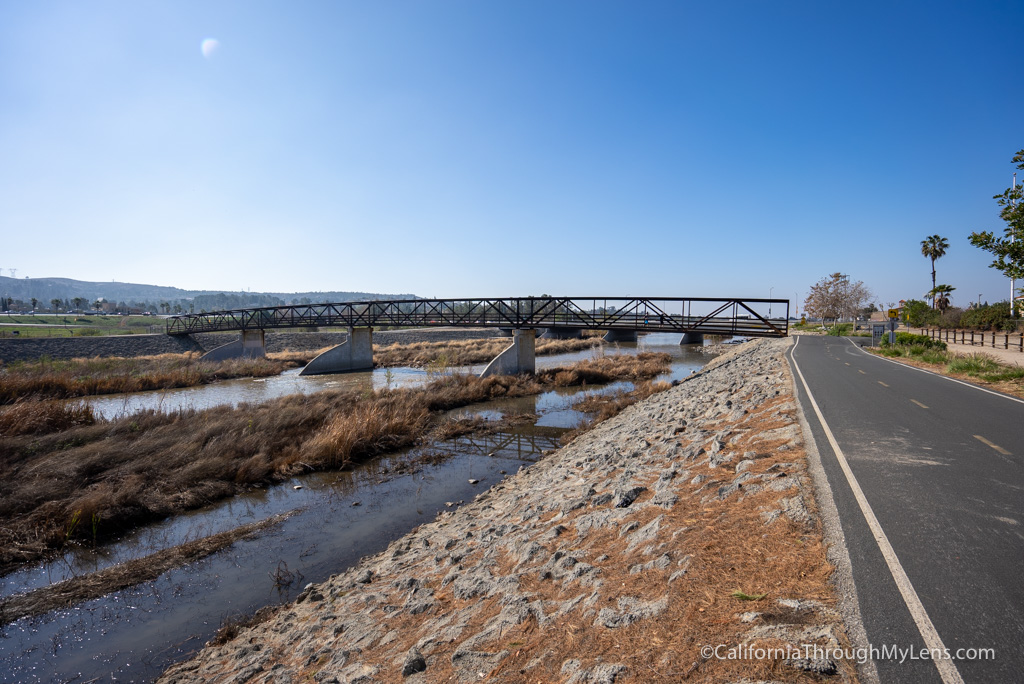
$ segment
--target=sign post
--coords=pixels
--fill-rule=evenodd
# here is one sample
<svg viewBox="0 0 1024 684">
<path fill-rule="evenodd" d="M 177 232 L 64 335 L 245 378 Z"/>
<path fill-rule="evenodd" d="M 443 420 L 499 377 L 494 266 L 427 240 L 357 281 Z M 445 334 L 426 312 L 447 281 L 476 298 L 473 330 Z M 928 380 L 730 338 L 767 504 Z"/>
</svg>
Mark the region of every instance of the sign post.
<svg viewBox="0 0 1024 684">
<path fill-rule="evenodd" d="M 898 325 L 898 319 L 899 313 L 897 309 L 889 309 L 888 314 L 889 320 L 888 324 L 889 332 L 889 345 L 895 345 L 896 333 L 896 329 Z"/>
</svg>

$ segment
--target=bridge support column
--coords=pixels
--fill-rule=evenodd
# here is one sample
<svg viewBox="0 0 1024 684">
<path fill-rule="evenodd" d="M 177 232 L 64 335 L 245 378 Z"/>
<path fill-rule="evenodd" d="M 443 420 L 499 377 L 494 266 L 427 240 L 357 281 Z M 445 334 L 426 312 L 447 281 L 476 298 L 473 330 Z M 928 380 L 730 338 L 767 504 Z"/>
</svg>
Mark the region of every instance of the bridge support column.
<svg viewBox="0 0 1024 684">
<path fill-rule="evenodd" d="M 704 340 L 704 337 L 703 333 L 692 332 L 684 333 L 679 344 L 681 345 L 688 344 L 703 344 Z"/>
<path fill-rule="evenodd" d="M 242 354 L 243 358 L 262 358 L 266 357 L 265 337 L 265 331 L 261 329 L 256 330 L 243 330 L 241 334 Z"/>
<path fill-rule="evenodd" d="M 638 332 L 631 330 L 609 330 L 602 338 L 607 342 L 638 342 Z"/>
<path fill-rule="evenodd" d="M 328 374 L 362 370 L 371 370 L 373 366 L 372 341 L 372 328 L 349 328 L 349 337 L 345 342 L 326 351 L 317 356 L 304 367 L 300 375 Z"/>
<path fill-rule="evenodd" d="M 547 328 L 543 334 L 539 336 L 544 339 L 578 339 L 582 337 L 583 328 Z"/>
<path fill-rule="evenodd" d="M 512 375 L 524 373 L 535 373 L 536 367 L 535 355 L 536 343 L 536 330 L 531 329 L 525 330 L 514 330 L 513 343 L 492 360 L 480 375 L 481 379 L 493 375 Z"/>
<path fill-rule="evenodd" d="M 240 338 L 215 348 L 201 356 L 199 361 L 218 362 L 226 360 L 241 358 L 262 358 L 266 356 L 265 339 L 265 332 L 261 329 L 255 330 L 242 330 Z"/>
</svg>

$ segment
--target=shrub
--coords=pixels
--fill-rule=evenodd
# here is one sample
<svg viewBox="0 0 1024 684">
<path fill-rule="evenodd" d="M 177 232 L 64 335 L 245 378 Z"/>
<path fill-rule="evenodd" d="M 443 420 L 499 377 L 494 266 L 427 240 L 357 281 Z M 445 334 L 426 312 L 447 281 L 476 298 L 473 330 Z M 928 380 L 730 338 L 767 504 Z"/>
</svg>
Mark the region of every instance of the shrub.
<svg viewBox="0 0 1024 684">
<path fill-rule="evenodd" d="M 1008 300 L 990 305 L 985 305 L 966 310 L 962 314 L 960 322 L 963 327 L 981 330 L 1004 330 L 1011 331 L 1015 329 L 1015 323 L 1010 317 L 1010 306 Z"/>
<path fill-rule="evenodd" d="M 952 359 L 946 368 L 951 372 L 973 375 L 981 373 L 994 373 L 1000 369 L 1000 365 L 988 356 L 981 354 L 975 354 L 967 356 L 962 356 Z"/>
<path fill-rule="evenodd" d="M 952 307 L 941 313 L 937 323 L 940 327 L 953 329 L 961 327 L 961 320 L 963 313 L 963 309 Z"/>
<path fill-rule="evenodd" d="M 925 302 L 918 300 L 907 300 L 904 304 L 903 311 L 907 321 L 910 325 L 918 327 L 936 324 L 939 317 L 939 312 L 933 309 Z"/>
<path fill-rule="evenodd" d="M 946 342 L 938 340 L 934 340 L 926 335 L 915 334 L 904 332 L 897 332 L 895 342 L 896 346 L 908 346 L 917 345 L 925 349 L 936 349 L 944 352 L 947 348 Z M 887 337 L 883 337 L 882 346 L 886 347 L 890 346 Z"/>
</svg>

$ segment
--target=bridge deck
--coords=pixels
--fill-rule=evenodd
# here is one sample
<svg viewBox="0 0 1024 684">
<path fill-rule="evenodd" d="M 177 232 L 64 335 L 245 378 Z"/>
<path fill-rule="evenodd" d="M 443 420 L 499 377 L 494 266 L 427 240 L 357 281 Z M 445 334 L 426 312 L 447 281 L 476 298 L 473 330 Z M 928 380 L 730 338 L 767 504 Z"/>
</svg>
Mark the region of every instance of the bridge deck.
<svg viewBox="0 0 1024 684">
<path fill-rule="evenodd" d="M 291 328 L 313 326 L 377 327 L 384 326 L 423 327 L 449 326 L 529 329 L 548 328 L 573 328 L 646 332 L 669 332 L 766 337 L 785 337 L 788 333 L 789 300 L 773 299 L 642 298 L 597 298 L 528 297 L 524 298 L 385 300 L 271 307 L 182 315 L 168 318 L 167 335 L 183 335 L 204 332 Z"/>
</svg>

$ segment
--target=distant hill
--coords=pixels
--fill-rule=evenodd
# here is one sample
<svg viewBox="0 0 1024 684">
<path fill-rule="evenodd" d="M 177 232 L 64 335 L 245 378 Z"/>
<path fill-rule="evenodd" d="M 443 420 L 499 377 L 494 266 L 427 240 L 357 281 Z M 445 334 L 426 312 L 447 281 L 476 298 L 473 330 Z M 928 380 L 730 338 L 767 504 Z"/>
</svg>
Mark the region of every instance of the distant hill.
<svg viewBox="0 0 1024 684">
<path fill-rule="evenodd" d="M 414 294 L 388 294 L 338 291 L 287 293 L 265 293 L 233 291 L 188 290 L 172 287 L 116 282 L 92 282 L 61 278 L 28 278 L 20 279 L 0 276 L 0 295 L 27 305 L 34 297 L 41 307 L 48 307 L 52 299 L 73 301 L 78 296 L 90 303 L 100 299 L 113 303 L 124 303 L 130 308 L 144 308 L 158 311 L 163 302 L 172 307 L 178 305 L 184 310 L 213 310 L 294 304 L 318 303 L 386 299 L 418 299 Z M 27 308 L 18 304 L 17 308 Z"/>
</svg>

